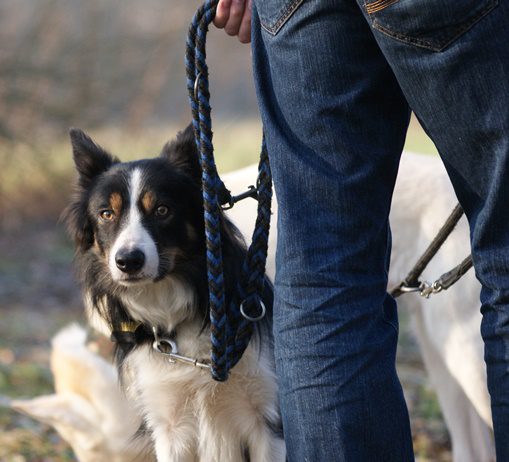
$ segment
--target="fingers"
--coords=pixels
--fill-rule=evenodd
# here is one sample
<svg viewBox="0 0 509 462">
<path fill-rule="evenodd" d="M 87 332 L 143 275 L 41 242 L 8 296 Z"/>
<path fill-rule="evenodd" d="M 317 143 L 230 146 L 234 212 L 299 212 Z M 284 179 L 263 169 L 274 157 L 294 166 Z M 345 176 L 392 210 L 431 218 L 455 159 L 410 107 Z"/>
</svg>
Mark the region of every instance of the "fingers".
<svg viewBox="0 0 509 462">
<path fill-rule="evenodd" d="M 251 39 L 251 20 L 252 0 L 247 0 L 247 4 L 245 8 L 244 12 L 239 29 L 238 34 L 239 41 L 242 43 L 249 43 Z"/>
<path fill-rule="evenodd" d="M 229 13 L 229 17 L 227 22 L 224 28 L 226 33 L 231 36 L 235 36 L 238 35 L 244 12 L 245 0 L 231 0 L 231 5 Z"/>
<path fill-rule="evenodd" d="M 223 28 L 228 35 L 233 36 L 237 36 L 242 43 L 247 43 L 250 41 L 251 31 L 251 13 L 252 5 L 251 0 L 220 0 L 218 4 L 214 21 L 214 25 L 219 28 Z"/>
<path fill-rule="evenodd" d="M 215 17 L 213 22 L 216 27 L 221 29 L 224 28 L 229 18 L 230 9 L 232 0 L 220 0 L 217 6 L 216 13 Z"/>
</svg>

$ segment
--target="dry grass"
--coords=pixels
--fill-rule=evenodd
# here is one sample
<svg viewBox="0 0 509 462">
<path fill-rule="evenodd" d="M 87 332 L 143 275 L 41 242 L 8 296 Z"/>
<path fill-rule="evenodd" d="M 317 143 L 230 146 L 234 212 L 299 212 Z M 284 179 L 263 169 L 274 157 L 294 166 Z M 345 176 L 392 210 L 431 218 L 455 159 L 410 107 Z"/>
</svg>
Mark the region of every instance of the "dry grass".
<svg viewBox="0 0 509 462">
<path fill-rule="evenodd" d="M 63 208 L 71 190 L 70 186 L 73 175 L 73 169 L 70 145 L 66 134 L 51 139 L 33 140 L 29 143 L 9 141 L 0 142 L 0 229 L 12 229 L 27 221 L 54 220 Z M 258 121 L 242 121 L 222 120 L 216 123 L 214 138 L 217 166 L 222 173 L 256 162 L 258 158 L 261 139 L 261 127 Z M 132 160 L 145 157 L 157 156 L 163 144 L 186 124 L 148 129 L 142 132 L 134 133 L 118 128 L 111 127 L 100 130 L 90 130 L 89 134 L 102 146 L 123 160 Z M 414 151 L 432 153 L 436 152 L 432 143 L 427 137 L 414 119 L 410 126 L 405 148 Z"/>
<path fill-rule="evenodd" d="M 63 208 L 71 190 L 71 179 L 74 175 L 70 145 L 66 135 L 62 134 L 60 138 L 49 140 L 33 140 L 30 144 L 17 142 L 0 142 L 0 228 L 12 229 L 27 221 L 40 221 L 48 218 L 55 219 Z M 216 161 L 220 170 L 224 172 L 235 169 L 256 161 L 259 154 L 261 135 L 261 127 L 255 122 L 228 122 L 219 124 L 215 134 Z M 186 125 L 148 129 L 141 133 L 130 133 L 118 128 L 109 128 L 101 130 L 92 130 L 88 133 L 100 144 L 109 151 L 124 160 L 131 160 L 158 155 L 164 143 L 175 136 L 176 132 Z"/>
</svg>

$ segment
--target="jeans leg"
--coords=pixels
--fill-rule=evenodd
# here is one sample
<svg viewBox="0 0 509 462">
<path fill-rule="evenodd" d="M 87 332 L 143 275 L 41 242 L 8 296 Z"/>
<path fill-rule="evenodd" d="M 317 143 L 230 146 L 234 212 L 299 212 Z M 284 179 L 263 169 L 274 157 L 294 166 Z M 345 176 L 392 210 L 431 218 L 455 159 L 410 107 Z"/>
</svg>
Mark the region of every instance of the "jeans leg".
<svg viewBox="0 0 509 462">
<path fill-rule="evenodd" d="M 412 0 L 390 4 L 380 10 L 379 4 L 369 1 L 362 6 L 382 50 L 394 71 L 408 101 L 439 150 L 470 224 L 472 251 L 476 274 L 482 285 L 481 300 L 483 317 L 481 330 L 485 343 L 485 355 L 491 399 L 498 461 L 509 461 L 509 190 L 509 3 L 503 0 L 481 0 L 474 2 L 467 0 Z"/>
<path fill-rule="evenodd" d="M 394 300 L 386 294 L 390 241 L 388 219 L 391 197 L 409 118 L 408 106 L 356 3 L 350 0 L 299 1 L 295 0 L 257 0 L 253 15 L 253 51 L 255 78 L 279 206 L 278 237 L 274 319 L 276 359 L 285 436 L 290 461 L 407 462 L 413 460 L 408 414 L 395 368 L 397 318 Z"/>
</svg>

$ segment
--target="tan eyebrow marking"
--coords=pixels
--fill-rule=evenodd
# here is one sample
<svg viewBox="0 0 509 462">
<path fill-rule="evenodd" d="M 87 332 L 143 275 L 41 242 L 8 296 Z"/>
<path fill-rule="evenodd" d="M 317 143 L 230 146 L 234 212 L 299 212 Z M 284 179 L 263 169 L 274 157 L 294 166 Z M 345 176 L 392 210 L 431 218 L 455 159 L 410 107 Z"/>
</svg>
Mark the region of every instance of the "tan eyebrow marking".
<svg viewBox="0 0 509 462">
<path fill-rule="evenodd" d="M 113 192 L 110 196 L 109 200 L 110 206 L 113 211 L 117 217 L 120 213 L 122 208 L 122 199 L 121 195 L 117 192 Z"/>
<path fill-rule="evenodd" d="M 155 197 L 153 193 L 149 191 L 143 195 L 141 203 L 145 212 L 146 213 L 150 213 L 153 209 L 155 206 Z"/>
</svg>

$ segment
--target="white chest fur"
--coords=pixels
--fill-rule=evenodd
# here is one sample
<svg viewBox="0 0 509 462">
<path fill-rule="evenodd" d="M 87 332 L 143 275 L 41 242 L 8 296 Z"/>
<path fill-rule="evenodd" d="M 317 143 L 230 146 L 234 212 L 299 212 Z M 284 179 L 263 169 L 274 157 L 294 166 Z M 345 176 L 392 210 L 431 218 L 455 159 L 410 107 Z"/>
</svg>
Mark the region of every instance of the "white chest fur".
<svg viewBox="0 0 509 462">
<path fill-rule="evenodd" d="M 276 424 L 279 420 L 277 390 L 272 361 L 266 348 L 248 347 L 241 360 L 232 371 L 227 383 L 219 383 L 212 380 L 209 370 L 202 370 L 186 364 L 173 363 L 146 344 L 130 353 L 123 364 L 124 384 L 131 402 L 135 404 L 151 433 L 159 462 L 239 462 L 243 460 L 245 452 L 249 452 L 250 462 L 279 462 L 285 459 L 284 443 L 268 428 L 267 421 Z M 130 315 L 136 320 L 170 331 L 176 330 L 176 340 L 180 354 L 200 360 L 208 358 L 210 354 L 210 338 L 208 330 L 202 333 L 202 321 L 196 317 L 196 301 L 193 291 L 178 279 L 167 278 L 159 283 L 132 288 L 121 297 Z"/>
<path fill-rule="evenodd" d="M 273 435 L 266 422 L 278 422 L 277 395 L 275 379 L 269 359 L 250 346 L 226 383 L 219 383 L 212 380 L 209 371 L 197 369 L 185 364 L 172 364 L 147 345 L 133 352 L 128 358 L 125 365 L 125 381 L 131 401 L 137 403 L 138 408 L 152 434 L 159 462 L 195 461 L 218 462 L 238 462 L 244 460 L 244 454 L 247 450 L 252 462 L 266 462 L 285 461 L 284 442 Z"/>
</svg>

